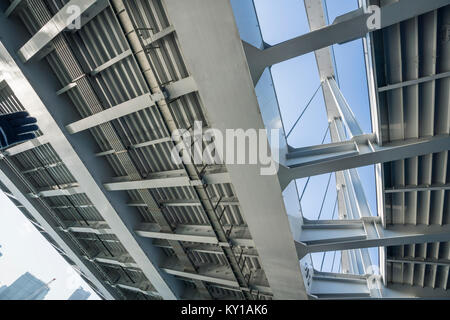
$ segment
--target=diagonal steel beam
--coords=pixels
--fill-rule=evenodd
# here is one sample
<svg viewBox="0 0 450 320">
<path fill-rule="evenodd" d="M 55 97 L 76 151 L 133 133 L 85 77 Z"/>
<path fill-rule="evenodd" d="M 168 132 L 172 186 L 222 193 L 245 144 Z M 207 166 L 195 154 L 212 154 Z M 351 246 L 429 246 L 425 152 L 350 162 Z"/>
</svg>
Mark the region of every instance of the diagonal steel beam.
<svg viewBox="0 0 450 320">
<path fill-rule="evenodd" d="M 92 115 L 70 124 L 66 126 L 67 131 L 72 134 L 80 132 L 94 127 L 110 121 L 114 120 L 150 107 L 155 105 L 156 101 L 164 98 L 162 94 L 155 95 L 145 94 L 112 107 Z"/>
<path fill-rule="evenodd" d="M 443 72 L 445 73 L 441 73 L 430 76 L 422 77 L 415 80 L 404 81 L 404 82 L 392 84 L 378 88 L 378 92 L 383 92 L 393 90 L 400 88 L 406 87 L 428 82 L 446 78 L 450 77 L 450 72 Z"/>
<path fill-rule="evenodd" d="M 4 72 L 5 79 L 18 100 L 24 108 L 37 118 L 42 132 L 60 158 L 67 166 L 70 172 L 93 203 L 100 211 L 104 219 L 113 230 L 132 257 L 141 267 L 145 275 L 154 285 L 163 298 L 170 299 L 177 299 L 181 294 L 181 283 L 172 277 L 170 277 L 159 269 L 158 262 L 160 249 L 149 244 L 133 233 L 133 226 L 137 224 L 138 217 L 133 214 L 120 197 L 109 197 L 102 184 L 111 173 L 100 158 L 92 157 L 94 148 L 90 138 L 82 135 L 69 135 L 61 130 L 62 124 L 67 117 L 71 115 L 69 111 L 71 107 L 67 100 L 55 94 L 54 90 L 58 82 L 45 64 L 38 63 L 25 65 L 19 61 L 15 62 L 8 51 L 13 52 L 26 33 L 23 28 L 12 21 L 0 15 L 0 29 L 14 28 L 17 32 L 13 35 L 5 34 L 0 45 L 0 62 L 1 68 Z M 64 107 L 65 113 L 60 112 Z"/>
<path fill-rule="evenodd" d="M 105 188 L 110 191 L 131 190 L 162 188 L 185 186 L 193 186 L 207 184 L 218 184 L 227 183 L 231 182 L 227 173 L 217 173 L 205 174 L 202 180 L 192 180 L 187 176 L 186 176 L 177 169 L 172 172 L 169 171 L 164 173 L 154 174 L 150 179 L 131 181 L 126 181 L 112 182 L 104 184 Z"/>
<path fill-rule="evenodd" d="M 25 1 L 23 0 L 14 0 L 9 6 L 6 10 L 5 12 L 5 16 L 8 17 L 12 14 L 19 8 L 24 5 Z"/>
<path fill-rule="evenodd" d="M 280 170 L 278 174 L 280 180 L 280 184 L 285 188 L 291 180 L 306 177 L 358 167 L 404 159 L 427 154 L 445 151 L 450 149 L 450 135 L 442 135 L 432 137 L 406 140 L 393 142 L 380 146 L 373 142 L 371 137 L 364 136 L 352 141 L 328 144 L 291 150 L 285 157 L 287 159 L 284 166 L 280 166 Z"/>
<path fill-rule="evenodd" d="M 173 0 L 162 0 L 169 20 L 176 30 L 178 43 L 191 75 L 196 81 L 202 103 L 205 107 L 209 124 L 225 133 L 227 129 L 264 129 L 264 125 L 258 106 L 253 83 L 247 68 L 247 63 L 229 0 L 206 1 L 200 0 L 181 1 Z M 247 225 L 259 254 L 260 260 L 276 299 L 305 299 L 306 296 L 293 241 L 277 176 L 260 176 L 260 165 L 227 165 L 227 169 Z M 277 234 L 273 237 L 267 237 L 271 234 Z M 195 26 L 190 22 L 196 21 Z M 244 117 L 242 110 L 246 110 Z"/>
<path fill-rule="evenodd" d="M 381 225 L 380 219 L 378 218 L 367 218 L 359 220 L 330 220 L 308 221 L 302 226 L 302 230 L 295 241 L 297 252 L 300 258 L 311 252 L 321 252 L 339 250 L 346 250 L 362 248 L 391 246 L 432 242 L 445 242 L 450 241 L 450 225 L 396 225 L 385 228 Z"/>
<path fill-rule="evenodd" d="M 126 268 L 130 268 L 139 269 L 139 267 L 132 259 L 129 255 L 125 254 L 124 254 L 120 256 L 114 256 L 114 257 L 100 253 L 101 254 L 99 254 L 92 258 L 92 260 L 101 263 L 108 264 L 122 267 Z"/>
<path fill-rule="evenodd" d="M 29 194 L 29 196 L 34 197 L 44 197 L 67 196 L 84 193 L 83 192 L 83 188 L 81 188 L 76 184 L 74 185 L 69 185 L 65 187 L 61 188 L 57 187 L 48 189 L 41 190 L 37 190 L 37 193 L 31 194 Z"/>
<path fill-rule="evenodd" d="M 229 229 L 229 238 L 230 243 L 227 243 L 219 242 L 215 235 L 211 226 L 207 225 L 178 225 L 173 233 L 166 232 L 162 232 L 159 226 L 153 223 L 142 223 L 136 228 L 135 232 L 139 235 L 147 238 L 171 240 L 180 241 L 200 243 L 213 244 L 227 247 L 231 244 L 235 246 L 254 247 L 254 243 L 247 228 L 241 227 L 234 227 Z"/>
<path fill-rule="evenodd" d="M 43 135 L 36 137 L 36 138 L 13 146 L 9 148 L 4 151 L 5 154 L 11 156 L 33 149 L 37 147 L 45 144 L 49 142 L 48 141 L 47 136 Z"/>
<path fill-rule="evenodd" d="M 144 46 L 146 46 L 146 47 L 159 40 L 171 34 L 175 31 L 175 28 L 171 25 L 167 27 L 158 32 L 151 35 L 150 37 L 143 40 Z"/>
<path fill-rule="evenodd" d="M 246 290 L 259 291 L 263 293 L 271 295 L 272 291 L 270 287 L 255 273 L 251 281 L 250 288 L 242 287 L 239 284 L 229 271 L 229 269 L 225 266 L 210 264 L 203 264 L 198 267 L 197 273 L 187 272 L 178 262 L 173 259 L 167 259 L 167 260 L 162 267 L 167 273 L 177 276 L 190 279 L 205 281 L 214 284 L 237 288 L 241 290 Z"/>
<path fill-rule="evenodd" d="M 450 291 L 439 288 L 434 288 L 397 284 L 389 284 L 385 286 L 374 284 L 373 280 L 379 277 L 375 275 L 358 275 L 335 273 L 321 272 L 314 270 L 311 277 L 311 284 L 309 293 L 312 297 L 322 299 L 372 299 L 371 291 L 376 290 L 380 292 L 379 299 L 443 299 L 448 300 L 450 295 Z"/>
<path fill-rule="evenodd" d="M 174 199 L 172 200 L 162 200 L 159 202 L 162 206 L 167 207 L 177 207 L 182 206 L 180 207 L 193 206 L 201 206 L 201 204 L 199 200 L 193 199 Z M 226 198 L 212 199 L 212 201 L 218 203 L 218 205 L 223 206 L 230 206 L 239 205 L 239 200 L 235 197 L 231 197 L 233 198 Z M 130 206 L 139 207 L 147 207 L 147 204 L 143 202 L 131 202 L 127 204 Z"/>
<path fill-rule="evenodd" d="M 216 255 L 222 255 L 224 254 L 219 245 L 213 244 L 191 243 L 186 243 L 184 246 L 187 251 L 193 252 L 206 253 Z M 239 256 L 251 258 L 257 258 L 258 256 L 257 252 L 255 248 L 249 248 L 245 249 L 241 248 L 243 252 L 238 252 Z M 153 244 L 162 248 L 166 248 L 168 249 L 172 248 L 169 242 L 165 240 L 161 239 L 154 239 Z"/>
<path fill-rule="evenodd" d="M 410 264 L 427 265 L 433 265 L 437 266 L 450 267 L 450 260 L 448 259 L 426 259 L 414 257 L 387 257 L 385 262 L 398 263 Z"/>
<path fill-rule="evenodd" d="M 104 222 L 93 221 L 89 222 L 89 225 L 85 225 L 77 222 L 64 221 L 63 224 L 64 222 L 65 228 L 61 227 L 60 230 L 65 232 L 82 233 L 87 233 L 100 235 L 103 234 L 114 234 L 113 230 Z"/>
<path fill-rule="evenodd" d="M 118 288 L 124 289 L 135 292 L 138 292 L 145 295 L 153 297 L 159 297 L 157 292 L 151 285 L 144 283 L 134 283 L 125 279 L 120 279 L 115 283 L 111 285 L 114 287 L 120 287 Z"/>
<path fill-rule="evenodd" d="M 167 98 L 162 93 L 150 94 L 147 93 L 124 102 L 70 124 L 66 126 L 67 130 L 71 133 L 76 133 L 98 126 L 102 124 L 151 107 L 156 105 L 157 101 Z M 165 87 L 168 97 L 174 99 L 193 92 L 197 90 L 196 84 L 192 77 L 188 77 L 172 83 Z M 102 66 L 96 69 L 99 72 L 108 66 Z M 128 50 L 129 53 L 125 52 L 127 55 L 132 52 Z"/>
<path fill-rule="evenodd" d="M 98 1 L 96 0 L 70 0 L 63 8 L 34 35 L 33 35 L 31 39 L 21 47 L 18 53 L 19 56 L 23 62 L 27 62 L 51 44 L 51 41 L 58 35 L 65 30 L 68 26 L 72 24 L 73 20 L 79 17 L 87 10 Z M 78 8 L 75 13 L 71 9 L 75 7 Z"/>
<path fill-rule="evenodd" d="M 400 186 L 391 188 L 387 188 L 385 189 L 385 193 L 399 193 L 414 192 L 429 191 L 450 190 L 450 184 L 433 184 L 431 185 L 427 185 L 407 186 Z"/>
<path fill-rule="evenodd" d="M 89 73 L 91 76 L 95 76 L 115 64 L 123 60 L 132 55 L 132 50 L 128 49 L 114 57 L 102 64 L 98 66 Z"/>
<path fill-rule="evenodd" d="M 332 24 L 310 32 L 301 36 L 261 50 L 243 41 L 243 43 L 253 81 L 257 83 L 265 68 L 283 61 L 339 43 L 345 43 L 365 36 L 367 33 L 376 29 L 369 29 L 367 22 L 373 13 L 365 13 L 360 8 L 337 18 Z M 409 19 L 416 16 L 432 11 L 449 4 L 448 0 L 400 0 L 400 1 L 381 7 L 381 29 Z"/>
</svg>

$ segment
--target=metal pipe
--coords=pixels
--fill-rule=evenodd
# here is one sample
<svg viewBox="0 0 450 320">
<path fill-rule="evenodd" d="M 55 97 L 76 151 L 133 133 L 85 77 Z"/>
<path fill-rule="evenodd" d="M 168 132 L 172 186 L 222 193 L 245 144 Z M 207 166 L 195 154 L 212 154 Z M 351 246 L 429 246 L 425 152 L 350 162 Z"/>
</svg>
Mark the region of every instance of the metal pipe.
<svg viewBox="0 0 450 320">
<path fill-rule="evenodd" d="M 111 0 L 112 6 L 118 18 L 135 57 L 149 87 L 151 94 L 163 93 L 146 53 L 145 49 L 129 15 L 123 0 Z M 220 242 L 229 242 L 220 222 L 218 220 L 211 200 L 204 185 L 194 187 L 194 188 L 216 235 Z M 156 104 L 161 115 L 168 130 L 172 135 L 174 144 L 182 143 L 182 136 L 173 133 L 179 131 L 176 122 L 165 99 L 157 101 Z M 247 287 L 245 278 L 240 269 L 233 251 L 229 248 L 221 247 L 240 286 Z M 197 169 L 191 162 L 189 155 L 183 152 L 181 156 L 186 170 L 190 179 L 201 180 Z M 251 300 L 252 296 L 245 291 L 242 292 Z"/>
</svg>

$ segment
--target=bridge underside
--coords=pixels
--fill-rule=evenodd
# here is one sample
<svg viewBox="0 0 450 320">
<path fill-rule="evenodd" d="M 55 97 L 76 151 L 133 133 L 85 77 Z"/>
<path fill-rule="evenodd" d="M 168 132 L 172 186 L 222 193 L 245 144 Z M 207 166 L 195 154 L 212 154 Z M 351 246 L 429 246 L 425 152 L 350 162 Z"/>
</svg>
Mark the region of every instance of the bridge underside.
<svg viewBox="0 0 450 320">
<path fill-rule="evenodd" d="M 274 46 L 264 45 L 252 0 L 109 0 L 67 0 L 55 1 L 13 0 L 0 3 L 0 30 L 15 30 L 0 34 L 0 113 L 26 110 L 38 119 L 40 130 L 37 138 L 3 151 L 0 158 L 0 187 L 70 264 L 76 267 L 99 295 L 106 299 L 211 299 L 448 298 L 450 264 L 449 225 L 450 215 L 448 153 L 450 146 L 449 77 L 450 67 L 448 32 L 450 9 L 448 0 L 367 1 L 382 8 L 381 30 L 366 30 L 367 15 L 362 9 L 340 17 L 327 27 L 322 0 L 304 0 L 311 33 Z M 297 149 L 288 146 L 271 78 L 266 91 L 257 93 L 261 75 L 271 73 L 264 68 L 311 51 L 315 53 L 333 143 Z M 279 175 L 260 175 L 262 165 L 229 165 L 193 164 L 189 155 L 182 152 L 179 165 L 172 160 L 171 151 L 180 140 L 172 135 L 180 129 L 193 131 L 195 121 L 201 121 L 204 129 L 279 129 L 280 165 Z M 366 61 L 373 132 L 364 133 L 336 83 L 330 45 L 361 37 Z M 301 215 L 296 189 L 292 204 L 293 180 L 335 171 L 338 191 L 338 220 L 306 220 Z M 342 251 L 342 274 L 316 271 L 307 261 L 310 253 Z M 372 216 L 356 167 L 375 165 L 378 212 Z M 243 28 L 249 22 L 260 43 L 247 43 Z M 370 261 L 369 247 L 379 248 L 380 262 Z M 76 18 L 68 8 L 75 5 L 80 9 Z M 380 267 L 381 274 L 373 274 L 373 265 Z M 72 28 L 75 17 L 80 27 Z"/>
</svg>

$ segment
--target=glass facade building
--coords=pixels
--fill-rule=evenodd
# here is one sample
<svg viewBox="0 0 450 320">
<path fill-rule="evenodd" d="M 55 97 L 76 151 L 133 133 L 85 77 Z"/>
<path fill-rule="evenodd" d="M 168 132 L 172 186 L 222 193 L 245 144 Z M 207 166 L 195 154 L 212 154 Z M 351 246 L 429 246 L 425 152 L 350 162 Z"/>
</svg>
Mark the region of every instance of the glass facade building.
<svg viewBox="0 0 450 320">
<path fill-rule="evenodd" d="M 86 300 L 90 297 L 91 293 L 85 290 L 81 287 L 80 287 L 72 293 L 68 300 Z"/>
<path fill-rule="evenodd" d="M 37 278 L 28 272 L 27 272 L 21 276 L 9 286 L 4 286 L 0 288 L 0 300 L 43 300 L 49 291 L 50 289 L 47 284 Z"/>
</svg>

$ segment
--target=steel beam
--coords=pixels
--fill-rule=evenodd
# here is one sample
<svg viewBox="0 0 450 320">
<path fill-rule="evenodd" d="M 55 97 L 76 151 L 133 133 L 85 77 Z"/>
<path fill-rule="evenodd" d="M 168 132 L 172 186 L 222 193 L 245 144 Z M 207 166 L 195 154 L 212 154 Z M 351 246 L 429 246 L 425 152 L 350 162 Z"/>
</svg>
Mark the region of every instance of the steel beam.
<svg viewBox="0 0 450 320">
<path fill-rule="evenodd" d="M 20 49 L 18 53 L 19 56 L 23 62 L 27 62 L 45 48 L 49 46 L 54 38 L 72 24 L 73 20 L 79 17 L 94 4 L 95 4 L 97 0 L 71 0 L 48 22 L 24 45 Z M 74 14 L 71 9 L 72 7 L 76 7 L 81 9 Z"/>
<path fill-rule="evenodd" d="M 72 82 L 70 83 L 56 92 L 57 95 L 59 95 L 63 94 L 76 87 L 77 87 L 77 83 L 76 82 Z"/>
<path fill-rule="evenodd" d="M 87 233 L 100 235 L 105 234 L 113 234 L 112 230 L 108 227 L 106 223 L 102 222 L 89 222 L 85 226 L 78 223 L 65 222 L 66 228 L 61 229 L 66 232 L 70 231 L 76 233 Z M 131 268 L 139 268 L 139 267 L 128 254 L 124 254 L 118 257 L 107 256 L 103 254 L 100 254 L 90 260 L 114 266 L 124 267 Z M 199 290 L 203 290 L 204 294 L 208 295 L 205 297 L 210 297 L 207 290 L 203 283 L 200 282 L 195 284 L 199 286 Z M 169 240 L 172 249 L 176 252 L 180 250 L 178 242 L 173 242 Z M 196 271 L 192 265 L 192 268 L 188 268 L 187 271 L 191 270 Z M 158 228 L 158 225 L 155 225 L 155 228 Z M 181 249 L 184 255 L 184 249 Z"/>
<path fill-rule="evenodd" d="M 207 225 L 178 225 L 173 233 L 166 232 L 162 232 L 160 226 L 154 223 L 141 223 L 135 231 L 139 235 L 143 237 L 155 239 L 160 239 L 191 242 L 220 245 L 221 246 L 230 246 L 229 243 L 221 243 L 217 238 L 211 226 Z M 236 246 L 254 247 L 254 243 L 247 228 L 241 227 L 233 227 L 229 233 L 230 244 Z"/>
<path fill-rule="evenodd" d="M 95 257 L 91 260 L 108 265 L 113 266 L 118 266 L 122 268 L 132 268 L 139 269 L 139 266 L 134 262 L 130 256 L 126 254 L 120 256 L 116 256 L 112 257 L 101 254 Z M 198 290 L 203 291 L 202 298 L 209 298 L 210 296 L 208 291 L 205 285 L 198 279 L 194 279 L 194 283 L 199 286 Z M 195 277 L 196 273 L 190 272 L 185 267 L 181 267 L 186 273 L 190 275 L 195 275 L 191 277 Z M 157 295 L 157 293 L 152 287 L 151 295 Z M 138 290 L 139 287 L 133 286 L 134 290 Z"/>
<path fill-rule="evenodd" d="M 98 238 L 94 237 L 90 237 L 90 236 L 85 237 L 81 235 L 78 235 L 77 238 L 78 240 L 91 241 L 97 242 L 99 241 Z M 109 243 L 115 243 L 120 244 L 120 240 L 116 239 L 102 239 L 102 242 Z"/>
<path fill-rule="evenodd" d="M 369 219 L 372 215 L 357 169 L 352 168 L 341 173 L 344 183 L 341 188 L 344 197 L 345 207 L 345 212 L 339 212 L 340 219 Z M 346 139 L 345 131 L 343 122 L 346 124 L 351 136 L 356 137 L 362 133 L 358 123 L 351 110 L 344 98 L 334 79 L 328 79 L 326 84 L 330 87 L 333 97 L 341 96 L 341 99 L 337 98 L 334 99 L 335 105 L 339 111 L 343 121 L 337 119 L 331 123 L 335 128 L 335 133 L 334 140 L 343 141 Z M 342 252 L 342 269 L 345 270 L 347 261 L 350 270 L 357 274 L 365 274 L 371 270 L 373 265 L 369 252 L 367 248 L 361 248 L 356 250 Z M 372 291 L 371 295 L 375 297 L 379 295 L 376 291 Z"/>
<path fill-rule="evenodd" d="M 83 205 L 78 205 L 74 206 L 70 205 L 71 206 L 66 205 L 60 206 L 53 206 L 50 208 L 55 209 L 63 209 L 80 208 L 95 208 L 95 206 L 91 204 L 85 204 Z"/>
<path fill-rule="evenodd" d="M 448 259 L 426 259 L 414 257 L 387 257 L 385 262 L 398 263 L 410 264 L 427 265 L 433 265 L 437 266 L 450 267 L 450 260 Z"/>
<path fill-rule="evenodd" d="M 358 220 L 337 220 L 305 221 L 299 236 L 295 241 L 297 252 L 300 258 L 311 252 L 321 252 L 339 250 L 346 250 L 362 248 L 392 246 L 432 242 L 445 242 L 450 241 L 450 225 L 395 225 L 383 228 L 378 217 L 373 218 L 366 218 Z"/>
<path fill-rule="evenodd" d="M 353 127 L 353 133 L 359 139 L 363 138 L 361 130 L 347 103 L 338 88 L 334 87 L 333 91 L 330 85 L 330 80 L 336 77 L 330 48 L 322 48 L 314 52 L 322 85 L 321 88 L 323 92 L 331 140 L 334 143 L 345 143 L 342 138 L 341 131 L 343 130 L 342 119 L 348 116 L 348 121 Z M 363 197 L 357 197 L 357 187 L 361 185 L 353 180 L 359 180 L 357 174 L 352 174 L 354 169 L 335 172 L 338 205 L 337 215 L 339 219 L 358 219 L 363 215 L 367 215 L 367 206 L 365 206 Z M 365 272 L 360 268 L 371 264 L 368 257 L 367 250 L 359 250 L 358 254 L 354 251 L 346 251 L 342 252 L 341 265 L 343 272 L 349 272 L 358 273 Z M 309 25 L 311 31 L 315 31 L 326 27 L 325 11 L 321 0 L 305 0 L 304 3 Z M 364 257 L 364 260 L 358 261 L 357 257 Z M 357 201 L 364 205 L 360 208 Z M 368 140 L 373 137 L 365 136 Z M 358 191 L 363 195 L 363 190 Z M 350 149 L 349 152 L 355 152 Z"/>
<path fill-rule="evenodd" d="M 165 137 L 161 138 L 153 140 L 140 143 L 133 145 L 130 146 L 130 148 L 135 149 L 146 147 L 154 145 L 163 143 L 172 142 L 172 141 L 171 137 Z"/>
<path fill-rule="evenodd" d="M 224 275 L 228 268 L 221 266 L 223 267 L 214 266 L 215 271 L 219 274 L 213 276 L 203 275 L 199 273 L 193 273 L 184 271 L 182 268 L 176 268 L 172 266 L 164 267 L 163 268 L 164 271 L 172 275 L 191 279 L 209 282 L 226 286 L 235 287 L 239 287 L 238 282 L 230 276 L 221 278 L 220 275 Z"/>
<path fill-rule="evenodd" d="M 450 150 L 450 135 L 441 135 L 426 138 L 410 139 L 401 141 L 393 142 L 380 146 L 370 140 L 372 139 L 363 136 L 360 142 L 359 138 L 352 141 L 335 143 L 303 148 L 294 149 L 285 155 L 286 161 L 286 166 L 280 166 L 279 176 L 281 185 L 285 188 L 291 180 L 306 177 L 353 168 L 405 159 L 417 156 Z"/>
<path fill-rule="evenodd" d="M 363 132 L 355 116 L 339 88 L 334 78 L 329 78 L 324 81 L 324 85 L 328 86 L 334 100 L 334 102 L 338 109 L 341 117 L 349 131 L 351 138 L 363 135 Z M 343 140 L 341 136 L 341 141 Z"/>
<path fill-rule="evenodd" d="M 343 43 L 364 37 L 367 33 L 375 30 L 370 30 L 367 22 L 373 13 L 365 13 L 359 9 L 336 18 L 332 24 L 310 32 L 295 38 L 267 48 L 263 50 L 256 48 L 245 42 L 243 43 L 253 81 L 257 83 L 265 68 L 278 63 L 339 43 Z M 435 10 L 448 4 L 448 0 L 400 0 L 400 1 L 381 7 L 381 28 L 385 28 L 419 15 Z"/>
<path fill-rule="evenodd" d="M 13 29 L 17 31 L 12 35 L 7 33 L 3 35 L 0 47 L 0 62 L 8 72 L 4 73 L 5 79 L 17 98 L 27 111 L 37 118 L 41 130 L 60 158 L 67 166 L 70 172 L 93 204 L 98 208 L 104 219 L 113 230 L 125 248 L 133 258 L 141 267 L 145 275 L 152 283 L 164 299 L 175 299 L 180 297 L 183 289 L 181 282 L 167 275 L 158 268 L 158 261 L 163 258 L 160 249 L 142 240 L 142 238 L 132 233 L 139 219 L 126 205 L 126 195 L 118 193 L 111 197 L 101 183 L 113 174 L 102 159 L 93 156 L 96 145 L 88 134 L 70 135 L 60 129 L 74 118 L 75 114 L 71 105 L 65 97 L 56 95 L 54 89 L 59 82 L 46 64 L 40 62 L 25 65 L 19 61 L 15 62 L 8 51 L 13 52 L 23 40 L 27 33 L 21 25 L 0 15 L 0 29 Z M 46 101 L 46 106 L 42 101 Z"/>
<path fill-rule="evenodd" d="M 65 221 L 63 222 L 65 226 L 64 228 L 60 228 L 60 230 L 65 232 L 82 233 L 87 233 L 100 235 L 103 234 L 114 234 L 113 230 L 104 222 L 99 222 L 95 221 L 87 222 L 90 224 L 83 224 L 76 222 Z"/>
<path fill-rule="evenodd" d="M 137 149 L 141 148 L 155 145 L 169 142 L 173 142 L 172 137 L 162 137 L 164 138 L 160 138 L 135 144 L 129 146 L 130 149 Z M 114 150 L 106 150 L 108 151 L 104 151 L 96 153 L 95 155 L 99 157 L 104 156 L 115 154 L 118 153 Z M 179 92 L 179 90 L 175 87 L 171 87 L 170 91 L 166 91 L 166 92 L 169 96 L 171 94 L 176 96 L 178 94 L 177 91 Z"/>
<path fill-rule="evenodd" d="M 430 76 L 422 77 L 418 79 L 414 80 L 406 81 L 399 83 L 392 84 L 377 88 L 379 93 L 405 87 L 410 86 L 416 85 L 427 82 L 433 81 L 450 77 L 450 72 L 443 72 L 445 73 L 441 73 Z"/>
<path fill-rule="evenodd" d="M 202 265 L 197 268 L 197 273 L 186 272 L 178 262 L 173 259 L 169 259 L 162 267 L 167 273 L 177 276 L 194 280 L 205 281 L 214 284 L 230 287 L 239 288 L 239 290 L 249 290 L 249 288 L 239 286 L 239 284 L 233 276 L 228 267 L 219 265 L 209 264 Z M 266 285 L 259 283 L 257 275 L 255 273 L 255 278 L 250 281 L 250 290 L 259 291 L 266 294 L 272 294 L 272 290 Z"/>
<path fill-rule="evenodd" d="M 22 171 L 23 174 L 27 174 L 40 171 L 43 171 L 50 168 L 53 168 L 64 165 L 65 164 L 61 162 L 57 162 L 47 165 L 43 166 L 39 166 L 31 169 L 25 170 Z"/>
<path fill-rule="evenodd" d="M 99 125 L 125 116 L 145 109 L 156 105 L 157 101 L 165 99 L 164 95 L 160 93 L 151 95 L 147 93 L 119 104 L 70 124 L 65 127 L 72 134 L 92 128 Z M 188 94 L 197 90 L 196 84 L 192 77 L 189 77 L 170 84 L 165 87 L 169 98 L 176 98 Z M 109 67 L 109 63 L 107 66 L 103 65 L 102 68 Z M 102 69 L 99 71 L 96 69 L 99 73 Z"/>
<path fill-rule="evenodd" d="M 155 42 L 171 34 L 175 31 L 175 28 L 171 25 L 167 27 L 158 32 L 153 34 L 148 38 L 143 40 L 144 46 L 146 46 L 146 47 Z"/>
<path fill-rule="evenodd" d="M 192 244 L 187 243 L 183 245 L 187 251 L 212 254 L 221 255 L 225 254 L 222 250 L 219 245 L 211 244 L 192 243 Z M 243 258 L 247 257 L 250 258 L 257 258 L 258 256 L 255 248 L 246 248 L 248 249 L 243 249 L 242 254 L 240 251 L 236 251 L 238 255 L 242 255 Z M 172 247 L 169 242 L 163 239 L 154 239 L 153 242 L 154 245 L 163 248 L 171 249 Z"/>
<path fill-rule="evenodd" d="M 43 135 L 36 137 L 36 138 L 10 147 L 4 151 L 5 154 L 9 156 L 13 156 L 26 151 L 33 149 L 37 147 L 45 144 L 49 142 L 48 141 L 47 136 Z"/>
<path fill-rule="evenodd" d="M 91 71 L 90 70 L 90 75 L 92 76 L 96 76 L 96 75 L 110 67 L 115 64 L 128 57 L 132 55 L 132 53 L 131 49 L 129 49 L 125 51 L 116 56 L 97 67 Z"/>
<path fill-rule="evenodd" d="M 175 170 L 161 173 L 150 174 L 150 179 L 131 181 L 127 181 L 113 182 L 104 184 L 105 188 L 110 191 L 129 190 L 152 189 L 185 186 L 193 186 L 205 184 L 214 184 L 231 183 L 227 173 L 216 173 L 206 174 L 203 176 L 203 180 L 192 180 L 182 172 L 179 170 Z"/>
<path fill-rule="evenodd" d="M 320 78 L 323 84 L 322 87 L 328 119 L 331 139 L 335 143 L 341 143 L 346 140 L 346 136 L 343 125 L 343 121 L 349 130 L 351 138 L 356 141 L 378 141 L 376 133 L 373 135 L 362 135 L 362 131 L 354 115 L 334 80 L 335 74 L 330 48 L 323 48 L 315 52 Z M 338 191 L 338 215 L 340 219 L 357 219 L 371 216 L 370 209 L 361 184 L 358 173 L 354 168 L 348 170 L 336 172 L 336 184 Z M 372 265 L 369 253 L 366 248 L 355 250 L 343 251 L 341 263 L 344 272 L 365 273 Z M 311 31 L 315 31 L 325 27 L 326 23 L 322 1 L 318 0 L 305 0 L 305 7 Z M 368 73 L 369 84 L 369 88 L 374 94 L 374 88 L 373 81 Z M 371 100 L 371 108 L 377 107 L 373 100 Z M 373 296 L 378 296 L 378 292 L 372 292 Z M 376 114 L 372 114 L 373 118 L 376 119 Z M 381 207 L 379 212 L 384 212 Z M 366 43 L 363 38 L 363 44 L 366 45 Z M 354 152 L 350 148 L 349 153 Z M 351 14 L 347 17 L 352 18 Z M 378 127 L 374 125 L 375 130 Z M 378 180 L 381 177 L 377 175 Z"/>
<path fill-rule="evenodd" d="M 367 299 L 371 298 L 371 292 L 367 284 L 367 280 L 365 276 L 360 276 L 345 274 L 339 274 L 320 272 L 314 270 L 314 276 L 313 274 L 311 285 L 309 289 L 309 294 L 315 298 L 322 299 Z"/>
<path fill-rule="evenodd" d="M 5 12 L 5 16 L 8 17 L 16 10 L 26 2 L 23 0 L 14 0 L 9 6 L 6 10 Z"/>
<path fill-rule="evenodd" d="M 231 5 L 229 0 L 206 1 L 200 0 L 181 1 L 175 0 L 162 0 L 169 21 L 175 27 L 178 42 L 186 64 L 197 84 L 199 92 L 210 126 L 225 133 L 227 129 L 264 129 L 265 127 L 260 113 L 252 79 L 248 71 L 247 63 Z M 277 176 L 264 176 L 260 174 L 261 165 L 226 165 L 236 195 L 239 200 L 243 216 L 247 224 L 260 258 L 261 263 L 274 294 L 274 299 L 307 299 L 299 265 Z M 271 234 L 277 235 L 272 237 L 267 236 Z M 196 21 L 195 26 L 191 21 Z"/>
<path fill-rule="evenodd" d="M 172 200 L 163 200 L 159 202 L 159 204 L 165 207 L 176 207 L 197 206 L 201 206 L 201 202 L 195 199 L 174 199 Z M 237 198 L 233 197 L 231 198 L 212 199 L 213 203 L 216 203 L 221 206 L 226 206 L 239 205 L 239 202 Z M 131 202 L 127 204 L 130 206 L 139 207 L 147 207 L 147 204 L 143 202 Z"/>
<path fill-rule="evenodd" d="M 384 192 L 387 193 L 401 193 L 412 192 L 431 191 L 450 190 L 450 184 L 434 184 L 432 185 L 427 185 L 407 186 L 402 186 L 390 188 L 386 188 Z"/>
<path fill-rule="evenodd" d="M 132 259 L 128 254 L 124 254 L 120 256 L 114 256 L 114 257 L 106 255 L 102 253 L 101 253 L 90 259 L 88 260 L 93 260 L 93 261 L 105 264 L 119 266 L 125 268 L 132 268 L 139 269 L 139 267 Z"/>
<path fill-rule="evenodd" d="M 390 283 L 385 287 L 383 289 L 382 294 L 384 298 L 389 299 L 416 299 L 439 300 L 450 300 L 450 290 L 445 290 L 441 288 L 436 288 L 416 286 L 397 284 Z"/>
<path fill-rule="evenodd" d="M 176 187 L 187 186 L 192 186 L 190 179 L 186 176 L 180 176 L 182 177 L 158 178 L 152 179 L 131 181 L 117 182 L 113 182 L 104 184 L 105 188 L 110 191 L 131 190 L 151 189 L 162 188 Z M 200 180 L 198 183 L 201 184 Z"/>
<path fill-rule="evenodd" d="M 124 279 L 120 279 L 119 281 L 113 284 L 110 284 L 114 287 L 117 287 L 131 291 L 140 293 L 148 296 L 160 298 L 159 294 L 158 293 L 152 286 L 145 283 L 134 283 L 130 281 Z"/>
<path fill-rule="evenodd" d="M 434 288 L 397 284 L 389 284 L 383 287 L 378 281 L 378 285 L 372 281 L 380 277 L 376 275 L 358 275 L 321 272 L 315 270 L 312 271 L 311 284 L 309 288 L 309 293 L 313 298 L 326 299 L 370 299 L 374 298 L 372 292 L 375 290 L 381 294 L 375 298 L 383 299 L 444 299 L 446 300 L 450 298 L 450 291 L 439 288 Z"/>
<path fill-rule="evenodd" d="M 170 142 L 172 141 L 171 137 L 166 137 L 158 139 L 157 139 L 141 143 L 132 145 L 130 145 L 130 149 L 136 149 L 150 146 L 162 143 Z M 114 150 L 109 150 L 105 151 L 99 152 L 95 154 L 98 157 L 105 156 L 109 155 L 116 154 L 116 151 Z"/>
<path fill-rule="evenodd" d="M 77 185 L 75 186 L 68 186 L 64 188 L 61 188 L 57 187 L 44 190 L 38 190 L 37 193 L 33 194 L 29 194 L 29 196 L 34 197 L 47 197 L 64 196 L 68 196 L 76 194 L 80 194 L 83 193 L 83 189 Z"/>
<path fill-rule="evenodd" d="M 17 198 L 12 194 L 8 192 L 4 191 L 2 192 L 7 196 L 12 199 L 17 200 Z"/>
<path fill-rule="evenodd" d="M 156 101 L 164 98 L 164 96 L 160 94 L 155 95 L 145 94 L 132 99 L 92 115 L 70 124 L 66 126 L 67 131 L 72 134 L 76 133 L 98 126 L 102 124 L 125 116 L 142 110 L 150 107 L 155 105 Z"/>
<path fill-rule="evenodd" d="M 172 99 L 170 100 L 176 99 L 184 95 L 194 92 L 198 90 L 197 85 L 193 77 L 187 77 L 175 82 L 168 84 L 164 87 L 164 89 L 168 96 L 168 99 Z"/>
</svg>

